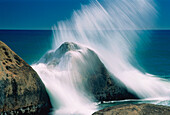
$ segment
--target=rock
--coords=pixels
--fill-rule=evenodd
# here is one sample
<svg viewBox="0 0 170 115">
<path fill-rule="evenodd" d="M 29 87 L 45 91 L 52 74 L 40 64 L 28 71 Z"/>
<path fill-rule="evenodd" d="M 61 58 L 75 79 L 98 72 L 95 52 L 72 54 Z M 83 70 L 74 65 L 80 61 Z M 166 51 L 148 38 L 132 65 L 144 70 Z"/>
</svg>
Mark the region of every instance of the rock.
<svg viewBox="0 0 170 115">
<path fill-rule="evenodd" d="M 166 106 L 159 105 L 149 104 L 122 104 L 124 105 L 119 105 L 106 108 L 102 110 L 96 112 L 91 115 L 170 115 L 170 107 Z"/>
<path fill-rule="evenodd" d="M 16 54 L 6 45 L 2 42 L 0 40 L 0 112 L 4 114 L 6 113 L 9 114 L 15 113 L 14 114 L 39 113 L 48 113 L 49 110 L 51 106 L 49 98 L 44 85 L 36 72 L 23 60 Z"/>
<path fill-rule="evenodd" d="M 84 88 L 85 91 L 81 91 L 84 92 L 88 92 L 88 96 L 93 98 L 97 101 L 109 101 L 113 100 L 132 99 L 137 99 L 138 97 L 134 94 L 128 91 L 124 84 L 111 74 L 110 73 L 106 68 L 104 64 L 101 61 L 95 52 L 90 49 L 80 45 L 76 44 L 72 42 L 64 42 L 56 51 L 50 52 L 48 52 L 39 62 L 54 66 L 60 63 L 61 58 L 63 58 L 67 56 L 67 60 L 71 59 L 72 63 L 74 63 L 73 67 L 72 65 L 72 70 L 76 70 L 82 77 L 82 82 L 76 87 L 82 87 L 83 84 Z"/>
<path fill-rule="evenodd" d="M 79 46 L 76 44 L 72 42 L 67 42 L 63 43 L 56 51 L 46 53 L 40 60 L 38 63 L 45 63 L 51 65 L 51 64 L 56 65 L 60 62 L 60 58 L 66 54 L 67 52 L 72 51 L 77 51 L 81 49 L 80 46 Z"/>
<path fill-rule="evenodd" d="M 95 97 L 96 101 L 110 101 L 114 100 L 131 99 L 138 99 L 138 97 L 134 94 L 129 91 L 128 90 L 124 84 L 108 71 L 105 66 L 101 61 L 95 52 L 89 49 L 88 48 L 84 56 L 85 61 L 86 60 L 84 64 L 83 62 L 83 67 L 85 67 L 88 69 L 82 69 L 78 70 L 83 76 L 84 85 L 87 92 L 89 92 Z M 79 62 L 77 66 L 81 65 L 80 64 Z"/>
</svg>

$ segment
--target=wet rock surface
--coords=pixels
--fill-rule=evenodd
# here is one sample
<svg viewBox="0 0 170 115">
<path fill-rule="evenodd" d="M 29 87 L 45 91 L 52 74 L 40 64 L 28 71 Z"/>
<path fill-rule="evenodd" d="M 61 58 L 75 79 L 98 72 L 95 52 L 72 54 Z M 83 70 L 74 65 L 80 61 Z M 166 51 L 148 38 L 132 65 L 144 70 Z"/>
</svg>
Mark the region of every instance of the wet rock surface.
<svg viewBox="0 0 170 115">
<path fill-rule="evenodd" d="M 124 105 L 119 105 L 111 107 L 106 108 L 97 112 L 93 113 L 93 115 L 170 115 L 170 107 L 166 106 L 159 105 L 149 104 L 122 104 Z"/>
<path fill-rule="evenodd" d="M 96 53 L 90 49 L 81 45 L 71 42 L 65 42 L 55 51 L 47 53 L 39 62 L 54 66 L 60 63 L 61 58 L 66 57 L 67 55 L 68 60 L 71 60 L 74 65 L 71 66 L 72 70 L 76 71 L 81 77 L 82 80 L 80 84 L 74 83 L 76 84 L 78 88 L 84 86 L 84 91 L 81 92 L 88 92 L 88 96 L 94 100 L 99 101 L 108 101 L 115 100 L 130 99 L 134 99 L 138 98 L 136 95 L 128 91 L 124 84 L 120 81 L 106 69 L 105 65 L 103 64 Z"/>
</svg>

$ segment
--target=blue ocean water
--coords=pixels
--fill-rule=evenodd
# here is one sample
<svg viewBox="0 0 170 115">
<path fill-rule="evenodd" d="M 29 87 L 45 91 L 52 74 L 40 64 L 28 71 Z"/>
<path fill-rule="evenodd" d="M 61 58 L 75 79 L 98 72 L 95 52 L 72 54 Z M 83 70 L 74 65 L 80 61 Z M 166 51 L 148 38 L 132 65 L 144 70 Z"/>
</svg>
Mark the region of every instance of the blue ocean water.
<svg viewBox="0 0 170 115">
<path fill-rule="evenodd" d="M 153 31 L 149 31 L 149 41 L 146 41 L 145 45 L 140 45 L 142 46 L 137 47 L 136 54 L 136 58 L 139 63 L 140 66 L 148 73 L 150 73 L 156 75 L 161 75 L 163 77 L 168 77 L 169 74 L 170 76 L 170 30 L 155 30 Z M 142 37 L 141 37 L 141 39 L 146 39 Z M 144 34 L 146 33 L 144 30 Z"/>
<path fill-rule="evenodd" d="M 142 71 L 152 74 L 156 75 L 160 75 L 163 77 L 168 77 L 169 74 L 170 76 L 170 30 L 151 30 L 145 31 L 147 30 L 143 31 L 140 31 L 141 40 L 144 41 L 145 37 L 146 36 L 144 35 L 149 33 L 149 41 L 145 41 L 144 44 L 137 44 L 137 46 L 134 55 Z M 46 52 L 52 48 L 52 43 L 51 43 L 53 38 L 51 30 L 1 30 L 0 33 L 0 40 L 7 44 L 10 48 L 14 51 L 29 64 L 32 64 L 39 60 Z"/>
<path fill-rule="evenodd" d="M 136 32 L 140 37 L 139 41 L 136 44 L 136 48 L 132 51 L 131 51 L 136 61 L 136 63 L 132 64 L 143 72 L 146 73 L 152 74 L 168 79 L 170 79 L 170 30 L 147 30 L 143 31 L 138 31 Z M 52 49 L 53 36 L 53 32 L 50 30 L 1 30 L 0 33 L 0 40 L 7 44 L 7 45 L 30 65 L 36 63 L 48 50 Z M 121 104 L 132 103 L 136 104 L 137 103 L 153 103 L 166 105 L 170 105 L 168 100 L 163 101 L 159 103 L 155 100 L 144 100 L 140 99 L 142 100 L 127 100 L 117 101 L 100 104 L 98 105 L 98 109 L 102 109 L 107 107 Z"/>
<path fill-rule="evenodd" d="M 51 49 L 52 35 L 52 31 L 50 30 L 0 30 L 0 40 L 7 44 L 11 49 L 15 52 L 23 59 L 29 64 L 32 64 L 39 60 L 45 53 L 46 52 L 50 49 Z"/>
</svg>

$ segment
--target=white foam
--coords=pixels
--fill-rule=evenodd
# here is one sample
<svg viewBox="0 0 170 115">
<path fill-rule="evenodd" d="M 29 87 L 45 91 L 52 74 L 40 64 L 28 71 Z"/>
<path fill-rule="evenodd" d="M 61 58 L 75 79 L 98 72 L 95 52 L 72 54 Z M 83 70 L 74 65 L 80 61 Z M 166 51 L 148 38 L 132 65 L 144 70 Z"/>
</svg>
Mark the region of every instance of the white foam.
<svg viewBox="0 0 170 115">
<path fill-rule="evenodd" d="M 78 11 L 75 11 L 71 19 L 68 21 L 59 22 L 58 25 L 53 27 L 54 38 L 53 47 L 54 52 L 62 43 L 67 42 L 73 42 L 81 44 L 94 50 L 99 56 L 102 61 L 106 66 L 108 70 L 124 83 L 130 90 L 138 95 L 142 98 L 148 98 L 169 97 L 170 93 L 170 87 L 169 83 L 162 79 L 150 76 L 141 72 L 132 66 L 129 62 L 129 60 L 134 61 L 133 54 L 135 46 L 140 37 L 135 30 L 138 29 L 142 30 L 148 28 L 156 14 L 156 10 L 153 6 L 153 0 L 106 0 L 101 3 L 97 1 L 93 1 L 87 6 L 82 6 L 82 9 Z M 88 98 L 83 94 L 82 89 L 83 89 L 80 84 L 83 83 L 81 74 L 76 70 L 79 68 L 87 68 L 85 67 L 77 66 L 77 60 L 79 60 L 83 63 L 93 63 L 83 59 L 79 53 L 75 52 L 69 52 L 75 58 L 70 58 L 68 54 L 60 59 L 57 65 L 50 65 L 43 63 L 32 66 L 38 73 L 42 79 L 48 89 L 53 106 L 56 109 L 55 114 L 91 114 L 95 109 L 95 107 L 89 98 Z"/>
</svg>

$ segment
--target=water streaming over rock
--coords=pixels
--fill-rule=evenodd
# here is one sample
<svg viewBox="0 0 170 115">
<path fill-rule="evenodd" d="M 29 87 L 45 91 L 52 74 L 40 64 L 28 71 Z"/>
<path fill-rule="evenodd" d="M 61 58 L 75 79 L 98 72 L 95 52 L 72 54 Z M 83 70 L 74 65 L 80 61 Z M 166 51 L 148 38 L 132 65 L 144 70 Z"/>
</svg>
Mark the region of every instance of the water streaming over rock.
<svg viewBox="0 0 170 115">
<path fill-rule="evenodd" d="M 93 100 L 87 95 L 91 95 L 84 89 L 83 85 L 84 80 L 82 73 L 78 70 L 83 70 L 90 71 L 92 70 L 89 65 L 95 63 L 90 58 L 86 58 L 88 48 L 96 52 L 99 57 L 106 67 L 114 76 L 125 84 L 129 90 L 137 95 L 142 98 L 152 98 L 169 97 L 170 91 L 169 83 L 163 79 L 143 73 L 139 70 L 134 67 L 130 62 L 136 61 L 133 55 L 137 42 L 143 43 L 147 40 L 147 36 L 142 42 L 139 35 L 136 30 L 143 30 L 148 29 L 147 27 L 153 23 L 157 13 L 152 0 L 112 0 L 98 1 L 96 0 L 87 5 L 82 6 L 81 10 L 74 12 L 71 20 L 58 22 L 57 26 L 53 27 L 54 40 L 53 43 L 53 49 L 47 53 L 44 57 L 42 57 L 38 63 L 33 65 L 33 67 L 38 73 L 44 82 L 47 88 L 51 98 L 54 109 L 56 114 L 90 114 L 96 110 Z M 71 45 L 68 47 L 63 47 L 61 50 L 60 46 L 65 42 L 73 42 L 77 44 L 77 47 Z"/>
</svg>

